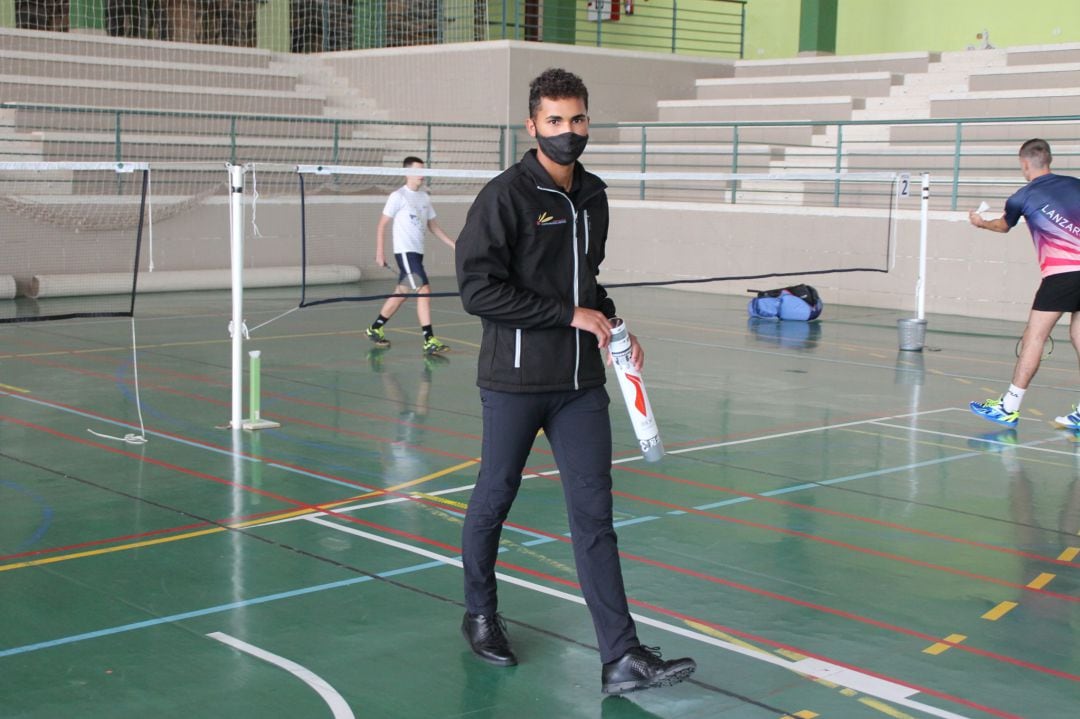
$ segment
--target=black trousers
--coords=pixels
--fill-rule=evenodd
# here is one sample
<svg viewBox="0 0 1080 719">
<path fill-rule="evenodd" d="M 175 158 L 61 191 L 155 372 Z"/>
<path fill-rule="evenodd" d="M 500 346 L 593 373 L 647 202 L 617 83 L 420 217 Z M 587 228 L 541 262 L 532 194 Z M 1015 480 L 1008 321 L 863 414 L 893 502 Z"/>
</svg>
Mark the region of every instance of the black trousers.
<svg viewBox="0 0 1080 719">
<path fill-rule="evenodd" d="M 474 614 L 493 614 L 498 608 L 495 566 L 502 526 L 521 484 L 521 475 L 538 431 L 543 429 L 552 447 L 560 473 L 569 520 L 579 584 L 592 617 L 603 662 L 613 661 L 639 643 L 626 599 L 615 532 L 612 525 L 611 432 L 608 395 L 603 387 L 578 391 L 539 393 L 509 393 L 480 389 L 483 412 L 483 442 L 479 476 L 469 503 L 463 529 L 463 560 L 467 611 Z"/>
</svg>

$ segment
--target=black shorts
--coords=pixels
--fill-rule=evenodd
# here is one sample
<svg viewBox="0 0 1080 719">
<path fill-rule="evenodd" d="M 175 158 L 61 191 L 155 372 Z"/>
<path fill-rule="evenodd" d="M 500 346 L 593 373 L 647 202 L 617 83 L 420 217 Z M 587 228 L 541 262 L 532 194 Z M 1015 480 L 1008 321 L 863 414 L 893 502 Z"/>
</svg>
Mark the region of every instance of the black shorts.
<svg viewBox="0 0 1080 719">
<path fill-rule="evenodd" d="M 423 254 L 412 252 L 394 254 L 399 268 L 399 284 L 411 287 L 414 291 L 430 283 L 423 265 Z M 414 276 L 413 280 L 408 279 L 410 274 Z"/>
<path fill-rule="evenodd" d="M 1071 313 L 1080 311 L 1080 270 L 1047 276 L 1043 279 L 1036 293 L 1033 303 L 1032 309 L 1038 311 Z"/>
</svg>

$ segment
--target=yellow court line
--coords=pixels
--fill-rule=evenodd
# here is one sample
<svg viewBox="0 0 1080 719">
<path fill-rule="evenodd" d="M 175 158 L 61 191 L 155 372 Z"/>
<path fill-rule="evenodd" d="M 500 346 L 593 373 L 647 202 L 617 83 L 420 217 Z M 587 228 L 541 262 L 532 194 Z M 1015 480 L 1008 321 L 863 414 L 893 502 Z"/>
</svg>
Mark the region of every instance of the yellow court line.
<svg viewBox="0 0 1080 719">
<path fill-rule="evenodd" d="M 1062 552 L 1057 559 L 1064 561 L 1074 561 L 1079 554 L 1080 556 L 1080 547 L 1069 547 Z"/>
<path fill-rule="evenodd" d="M 479 458 L 475 458 L 433 473 L 424 476 L 414 480 L 409 481 L 374 492 L 373 494 L 387 493 L 396 491 L 432 480 L 474 465 L 480 462 Z"/>
<path fill-rule="evenodd" d="M 967 635 L 951 634 L 943 639 L 942 642 L 936 643 L 923 650 L 923 653 L 934 655 L 938 655 L 946 651 L 956 644 L 960 643 L 967 639 Z"/>
<path fill-rule="evenodd" d="M 27 567 L 44 565 L 81 558 L 102 555 L 122 551 L 150 546 L 167 542 L 207 535 L 224 531 L 222 527 L 215 528 L 168 537 L 105 548 L 45 558 L 31 560 L 0 566 L 0 572 Z"/>
<path fill-rule="evenodd" d="M 696 631 L 725 641 L 731 644 L 767 655 L 769 651 L 753 644 L 747 642 L 739 638 L 699 623 L 689 620 L 684 620 L 685 624 Z"/>
<path fill-rule="evenodd" d="M 219 533 L 227 530 L 251 527 L 309 514 L 315 514 L 364 499 L 380 496 L 402 487 L 413 486 L 445 475 L 478 462 L 480 460 L 470 460 L 454 466 L 396 486 L 359 495 L 341 500 L 278 513 L 261 518 L 182 534 L 92 550 L 31 560 L 0 566 L 0 572 L 23 568 L 51 564 L 76 559 L 102 555 Z M 428 495 L 419 495 L 435 500 L 450 503 L 452 501 Z M 453 503 L 465 507 L 462 503 Z"/>
<path fill-rule="evenodd" d="M 1041 573 L 1034 579 L 1025 586 L 1035 589 L 1041 589 L 1056 577 L 1056 575 L 1051 573 Z"/>
<path fill-rule="evenodd" d="M 859 701 L 872 708 L 896 719 L 915 719 L 914 717 L 879 700 L 869 697 L 861 697 Z"/>
<path fill-rule="evenodd" d="M 1010 601 L 1002 601 L 997 606 L 983 614 L 981 618 L 991 621 L 996 621 L 1013 609 L 1018 606 L 1018 603 Z"/>
<path fill-rule="evenodd" d="M 266 517 L 203 530 L 122 545 L 33 560 L 0 566 L 0 572 L 15 569 L 48 564 L 146 547 L 223 532 L 229 529 L 245 528 L 278 521 L 292 517 L 315 513 L 372 496 L 370 493 L 344 500 L 319 505 L 315 508 L 308 508 L 275 514 Z"/>
<path fill-rule="evenodd" d="M 467 509 L 467 503 L 464 503 L 442 497 L 432 495 L 419 492 L 415 492 L 414 495 L 428 500 L 462 509 Z"/>
<path fill-rule="evenodd" d="M 31 390 L 1 383 L 0 383 L 0 388 L 12 391 L 23 393 L 29 393 Z"/>
</svg>

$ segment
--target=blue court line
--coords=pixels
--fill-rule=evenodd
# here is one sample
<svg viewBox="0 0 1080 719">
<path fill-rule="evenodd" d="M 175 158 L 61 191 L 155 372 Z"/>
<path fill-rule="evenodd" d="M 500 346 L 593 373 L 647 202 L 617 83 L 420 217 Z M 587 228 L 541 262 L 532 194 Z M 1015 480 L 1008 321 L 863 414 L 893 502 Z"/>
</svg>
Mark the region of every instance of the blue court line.
<svg viewBox="0 0 1080 719">
<path fill-rule="evenodd" d="M 28 653 L 36 651 L 141 629 L 229 611 L 236 609 L 353 585 L 370 581 L 376 578 L 386 578 L 436 567 L 445 567 L 450 566 L 440 560 L 379 573 L 374 576 L 364 576 L 267 595 L 250 599 L 118 626 L 3 650 L 0 650 L 0 658 Z"/>
<path fill-rule="evenodd" d="M 41 508 L 42 519 L 34 532 L 15 548 L 14 554 L 34 545 L 46 534 L 52 523 L 54 511 L 44 498 L 18 483 L 6 480 L 0 480 L 0 485 L 26 496 L 35 502 Z"/>
<path fill-rule="evenodd" d="M 959 455 L 875 470 L 811 483 L 806 483 L 757 493 L 764 498 L 863 479 L 881 475 L 912 470 L 967 458 L 982 456 L 985 452 L 970 452 Z M 754 501 L 758 498 L 741 496 L 723 501 L 696 506 L 692 509 L 703 511 L 741 503 Z M 654 516 L 645 516 L 615 523 L 614 527 L 622 527 L 654 520 L 661 518 Z M 553 541 L 551 538 L 543 537 L 534 541 L 526 542 L 521 546 L 533 546 Z M 672 510 L 666 513 L 667 516 L 676 516 L 689 514 L 684 510 Z"/>
<path fill-rule="evenodd" d="M 853 481 L 891 473 L 907 471 L 983 455 L 986 452 L 971 452 L 967 453 L 894 467 L 886 468 L 810 483 L 806 483 L 757 493 L 761 496 L 769 497 L 794 492 Z M 737 498 L 694 507 L 699 510 L 706 510 L 755 500 L 757 497 L 737 497 Z M 686 512 L 679 511 L 679 515 Z M 668 514 L 676 514 L 675 511 Z"/>
<path fill-rule="evenodd" d="M 628 526 L 639 523 L 651 521 L 660 518 L 655 516 L 648 515 L 635 518 L 614 522 L 612 527 L 618 528 Z"/>
</svg>

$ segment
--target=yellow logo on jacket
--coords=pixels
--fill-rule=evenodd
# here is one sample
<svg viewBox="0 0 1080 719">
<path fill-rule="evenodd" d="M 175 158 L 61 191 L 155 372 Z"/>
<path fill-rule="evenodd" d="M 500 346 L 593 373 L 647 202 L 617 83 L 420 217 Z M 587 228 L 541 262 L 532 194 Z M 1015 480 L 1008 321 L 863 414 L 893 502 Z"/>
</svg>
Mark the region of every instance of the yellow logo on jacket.
<svg viewBox="0 0 1080 719">
<path fill-rule="evenodd" d="M 536 224 L 538 226 L 548 226 L 565 224 L 567 219 L 561 218 L 557 219 L 545 211 L 539 215 Z"/>
</svg>

